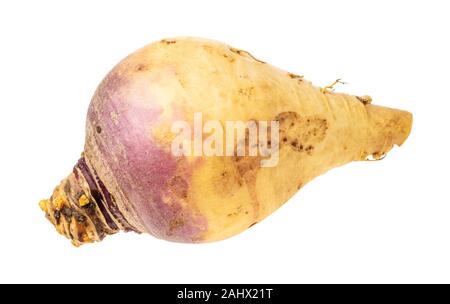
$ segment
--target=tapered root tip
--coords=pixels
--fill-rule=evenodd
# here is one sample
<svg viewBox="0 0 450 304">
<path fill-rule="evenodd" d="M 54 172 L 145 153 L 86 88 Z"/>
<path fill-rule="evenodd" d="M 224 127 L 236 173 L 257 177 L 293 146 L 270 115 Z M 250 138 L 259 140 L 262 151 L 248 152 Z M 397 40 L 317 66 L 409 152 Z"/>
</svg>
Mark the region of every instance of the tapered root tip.
<svg viewBox="0 0 450 304">
<path fill-rule="evenodd" d="M 391 150 L 394 145 L 401 146 L 406 140 L 411 132 L 413 119 L 413 116 L 410 112 L 394 109 L 369 104 L 365 106 L 367 111 L 369 122 L 368 140 L 366 148 L 365 154 L 369 155 L 373 155 L 375 159 L 382 157 L 384 155 Z"/>
</svg>

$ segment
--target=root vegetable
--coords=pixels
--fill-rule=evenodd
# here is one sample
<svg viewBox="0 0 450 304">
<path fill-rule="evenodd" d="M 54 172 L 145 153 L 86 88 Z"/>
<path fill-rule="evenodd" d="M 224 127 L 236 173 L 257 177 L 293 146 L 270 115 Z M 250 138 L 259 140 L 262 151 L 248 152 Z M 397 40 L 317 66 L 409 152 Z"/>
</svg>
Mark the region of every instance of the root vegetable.
<svg viewBox="0 0 450 304">
<path fill-rule="evenodd" d="M 50 199 L 41 201 L 39 205 L 58 232 L 71 239 L 74 246 L 98 241 L 121 230 L 147 233 L 165 240 L 194 243 L 220 240 L 234 235 L 259 222 L 278 208 L 308 182 L 332 168 L 354 161 L 366 160 L 370 156 L 379 159 L 395 145 L 401 145 L 409 135 L 412 123 L 412 115 L 404 111 L 373 105 L 370 97 L 336 93 L 329 87 L 322 88 L 314 86 L 301 76 L 286 72 L 261 61 L 250 54 L 221 43 L 197 38 L 177 38 L 153 43 L 128 56 L 107 75 L 95 92 L 88 111 L 84 152 L 70 175 L 57 186 Z M 195 113 L 202 113 L 204 119 L 219 121 L 222 126 L 227 121 L 277 121 L 279 128 L 279 140 L 268 145 L 279 145 L 278 164 L 272 167 L 260 167 L 261 156 L 174 156 L 171 146 L 175 136 L 171 129 L 175 121 L 192 121 Z"/>
</svg>

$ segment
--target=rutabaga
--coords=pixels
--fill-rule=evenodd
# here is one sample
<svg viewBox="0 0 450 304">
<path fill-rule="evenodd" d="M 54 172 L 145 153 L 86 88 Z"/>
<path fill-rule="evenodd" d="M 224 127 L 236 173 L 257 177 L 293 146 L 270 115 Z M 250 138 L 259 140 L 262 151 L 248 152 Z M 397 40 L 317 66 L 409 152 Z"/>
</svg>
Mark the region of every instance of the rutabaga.
<svg viewBox="0 0 450 304">
<path fill-rule="evenodd" d="M 98 241 L 121 230 L 148 234 L 171 241 L 199 243 L 225 239 L 243 231 L 266 217 L 283 204 L 308 182 L 332 168 L 354 161 L 366 160 L 369 156 L 379 160 L 395 145 L 401 145 L 409 135 L 412 123 L 412 114 L 404 111 L 372 105 L 370 97 L 335 93 L 330 86 L 322 88 L 313 85 L 302 77 L 279 69 L 256 58 L 249 53 L 218 42 L 197 38 L 175 38 L 155 42 L 126 57 L 103 80 L 94 94 L 88 111 L 84 152 L 71 174 L 58 185 L 49 199 L 41 201 L 40 206 L 52 224 L 75 245 Z M 183 122 L 194 130 L 194 116 L 200 112 L 204 121 L 213 121 L 217 129 L 225 130 L 227 122 L 255 122 L 252 128 L 248 127 L 232 140 L 220 133 L 207 142 L 210 152 L 229 150 L 223 155 L 205 152 L 205 142 L 191 134 L 182 141 L 182 151 L 195 153 L 174 153 L 173 144 L 179 133 L 173 131 L 175 122 Z M 201 133 L 207 138 L 215 132 L 213 127 Z M 261 165 L 268 159 L 276 160 L 267 166 Z"/>
</svg>

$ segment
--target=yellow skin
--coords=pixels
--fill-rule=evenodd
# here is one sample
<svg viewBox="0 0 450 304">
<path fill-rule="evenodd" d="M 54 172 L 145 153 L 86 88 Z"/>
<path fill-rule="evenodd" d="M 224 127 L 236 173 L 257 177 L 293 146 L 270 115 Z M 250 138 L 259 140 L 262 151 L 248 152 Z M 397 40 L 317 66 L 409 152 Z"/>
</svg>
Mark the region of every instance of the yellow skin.
<svg viewBox="0 0 450 304">
<path fill-rule="evenodd" d="M 159 116 L 147 127 L 148 137 L 162 150 L 169 151 L 175 135 L 171 131 L 172 121 L 181 120 L 192 122 L 195 112 L 202 112 L 204 121 L 218 119 L 224 126 L 226 121 L 268 121 L 277 120 L 280 124 L 279 161 L 277 166 L 265 168 L 259 166 L 260 157 L 178 157 L 177 177 L 183 171 L 190 171 L 185 177 L 186 183 L 182 197 L 178 196 L 182 208 L 201 216 L 207 224 L 191 239 L 183 239 L 181 233 L 177 236 L 176 228 L 184 223 L 183 219 L 170 222 L 170 233 L 163 233 L 147 228 L 144 220 L 139 215 L 139 205 L 123 213 L 128 220 L 139 232 L 148 232 L 168 240 L 200 242 L 221 240 L 237 234 L 263 219 L 282 205 L 309 181 L 335 167 L 354 161 L 365 160 L 370 156 L 379 159 L 395 145 L 401 145 L 409 135 L 412 124 L 412 115 L 408 112 L 372 105 L 369 96 L 360 97 L 332 92 L 332 87 L 321 88 L 314 86 L 302 77 L 279 69 L 257 59 L 249 53 L 218 42 L 197 38 L 177 38 L 163 40 L 149 45 L 130 55 L 115 67 L 96 92 L 91 106 L 94 111 L 105 112 L 105 103 L 102 92 L 111 89 L 112 75 L 121 79 L 126 79 L 126 83 L 114 89 L 118 95 L 131 101 L 131 106 L 142 109 L 159 108 Z M 108 162 L 98 159 L 99 149 L 95 146 L 96 125 L 88 121 L 85 155 L 90 167 L 94 167 L 110 192 L 115 194 L 119 209 L 125 210 L 125 197 L 130 196 L 121 186 Z M 169 185 L 161 200 L 170 205 L 178 189 L 170 189 Z M 109 116 L 113 121 L 120 120 L 121 111 L 110 111 Z M 84 197 L 80 203 L 88 204 Z M 80 186 L 88 194 L 85 186 Z"/>
</svg>

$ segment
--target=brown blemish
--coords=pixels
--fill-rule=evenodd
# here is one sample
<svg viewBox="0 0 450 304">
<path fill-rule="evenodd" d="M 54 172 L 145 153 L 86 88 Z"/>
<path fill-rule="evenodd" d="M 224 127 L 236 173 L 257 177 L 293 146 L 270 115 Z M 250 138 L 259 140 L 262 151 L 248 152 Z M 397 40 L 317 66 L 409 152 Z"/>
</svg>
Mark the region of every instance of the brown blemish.
<svg viewBox="0 0 450 304">
<path fill-rule="evenodd" d="M 231 56 L 226 55 L 228 54 L 223 54 L 222 56 L 227 59 L 228 59 L 228 61 L 232 63 L 232 62 L 236 61 L 234 60 L 236 59 Z"/>
<path fill-rule="evenodd" d="M 167 45 L 174 44 L 178 41 L 170 39 L 164 39 L 160 41 L 162 42 L 160 43 L 163 43 Z"/>
<path fill-rule="evenodd" d="M 243 156 L 241 157 L 237 157 L 240 159 L 238 164 L 237 166 L 237 170 L 240 176 L 244 176 L 249 173 L 253 171 L 258 168 L 259 164 L 259 161 L 255 161 L 255 159 L 256 157 L 247 156 Z"/>
<path fill-rule="evenodd" d="M 184 221 L 181 219 L 174 219 L 169 222 L 169 232 L 168 230 L 167 235 L 173 235 L 174 231 L 184 226 Z"/>
<path fill-rule="evenodd" d="M 372 98 L 370 96 L 366 95 L 362 96 L 356 96 L 357 99 L 365 105 L 371 104 L 372 102 Z"/>
<path fill-rule="evenodd" d="M 99 126 L 96 127 L 96 131 L 99 135 L 102 131 L 102 128 Z"/>
<path fill-rule="evenodd" d="M 241 186 L 246 185 L 252 202 L 254 217 L 257 220 L 259 216 L 259 202 L 257 197 L 256 186 L 256 182 L 258 170 L 260 167 L 261 156 L 235 156 L 235 164 L 237 171 L 237 175 L 236 177 L 239 185 Z"/>
<path fill-rule="evenodd" d="M 276 119 L 280 124 L 280 134 L 282 137 L 282 143 L 287 144 L 289 141 L 289 145 L 294 151 L 301 152 L 306 151 L 311 156 L 315 145 L 319 144 L 325 137 L 328 126 L 327 120 L 316 116 L 301 117 L 297 112 L 284 112 L 277 115 Z"/>
<path fill-rule="evenodd" d="M 291 73 L 288 72 L 287 74 L 289 78 L 290 77 L 292 79 L 299 80 L 297 81 L 302 82 L 304 77 L 304 76 Z"/>
<path fill-rule="evenodd" d="M 242 185 L 243 181 L 239 179 L 237 171 L 236 166 L 225 168 L 221 171 L 217 177 L 212 179 L 212 183 L 215 185 L 216 191 L 220 193 L 224 197 L 232 197 L 238 190 Z M 230 159 L 230 163 L 231 161 L 234 165 L 235 160 Z"/>
<path fill-rule="evenodd" d="M 368 160 L 374 160 L 376 161 L 384 159 L 386 156 L 387 155 L 386 152 L 374 152 L 372 155 L 372 159 L 365 159 Z"/>
<path fill-rule="evenodd" d="M 252 212 L 255 220 L 259 220 L 260 209 L 258 197 L 256 189 L 257 176 L 260 168 L 260 162 L 263 157 L 262 155 L 252 156 L 237 156 L 237 152 L 235 147 L 234 156 L 228 159 L 232 164 L 232 168 L 225 171 L 219 171 L 217 177 L 218 185 L 220 185 L 217 190 L 227 195 L 237 190 L 237 187 L 245 187 L 245 189 L 248 193 L 250 197 L 253 209 Z M 246 128 L 245 147 L 248 147 L 249 143 L 249 132 Z M 279 143 L 274 143 L 267 137 L 266 142 L 268 147 Z M 268 135 L 271 132 L 270 127 L 267 128 Z M 245 215 L 249 213 L 249 211 L 245 211 Z M 285 138 L 283 139 L 286 141 L 289 139 Z M 231 212 L 228 216 L 232 216 Z M 259 144 L 262 145 L 261 141 Z"/>
<path fill-rule="evenodd" d="M 259 210 L 260 208 L 256 190 L 256 184 L 257 174 L 260 167 L 260 162 L 263 157 L 259 155 L 255 156 L 237 156 L 237 152 L 235 149 L 234 154 L 236 155 L 232 158 L 235 170 L 233 175 L 229 177 L 232 178 L 234 183 L 235 183 L 240 187 L 246 186 L 248 192 L 252 203 L 254 219 L 258 221 L 259 215 Z M 245 146 L 248 147 L 249 141 L 249 133 L 247 129 L 246 131 Z"/>
<path fill-rule="evenodd" d="M 239 206 L 238 206 L 234 212 L 227 214 L 228 217 L 236 216 L 240 214 L 242 211 L 242 205 L 241 205 Z"/>
<path fill-rule="evenodd" d="M 143 63 L 141 63 L 136 67 L 136 71 L 142 72 L 143 71 L 149 70 L 149 66 Z"/>
<path fill-rule="evenodd" d="M 252 96 L 255 88 L 252 86 L 253 87 L 241 88 L 237 92 L 241 95 L 248 97 Z"/>
<path fill-rule="evenodd" d="M 170 189 L 177 197 L 185 199 L 188 197 L 188 183 L 180 176 L 175 176 L 169 180 L 169 185 Z"/>
<path fill-rule="evenodd" d="M 247 228 L 249 228 L 257 224 L 259 222 L 254 222 Z"/>
</svg>

